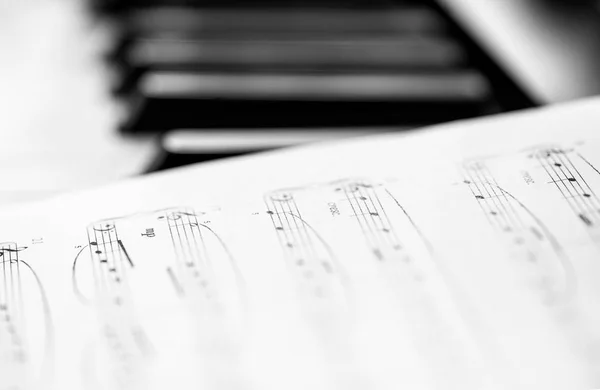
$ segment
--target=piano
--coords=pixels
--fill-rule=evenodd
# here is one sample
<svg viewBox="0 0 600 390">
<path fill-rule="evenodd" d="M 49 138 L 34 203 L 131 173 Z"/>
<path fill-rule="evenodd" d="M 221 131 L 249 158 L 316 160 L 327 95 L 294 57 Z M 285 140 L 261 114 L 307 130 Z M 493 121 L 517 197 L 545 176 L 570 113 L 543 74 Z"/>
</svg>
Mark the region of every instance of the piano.
<svg viewBox="0 0 600 390">
<path fill-rule="evenodd" d="M 111 182 L 119 178 L 204 161 L 294 145 L 388 131 L 407 131 L 428 125 L 538 106 L 598 94 L 600 81 L 596 73 L 600 63 L 600 7 L 595 0 L 564 3 L 538 0 L 400 0 L 396 1 L 338 0 L 275 1 L 193 0 L 30 0 L 0 5 L 0 44 L 6 51 L 0 100 L 7 109 L 0 121 L 4 134 L 0 155 L 3 162 L 2 177 L 11 184 L 2 192 L 15 200 L 31 199 L 61 191 Z"/>
</svg>

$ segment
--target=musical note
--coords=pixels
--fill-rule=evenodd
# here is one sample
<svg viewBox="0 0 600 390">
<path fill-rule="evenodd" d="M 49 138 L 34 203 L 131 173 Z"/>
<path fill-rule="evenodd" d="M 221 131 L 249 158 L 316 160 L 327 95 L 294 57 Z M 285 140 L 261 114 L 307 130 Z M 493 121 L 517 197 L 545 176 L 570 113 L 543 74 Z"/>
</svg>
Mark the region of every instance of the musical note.
<svg viewBox="0 0 600 390">
<path fill-rule="evenodd" d="M 410 324 L 404 331 L 410 333 L 410 338 L 418 350 L 423 352 L 423 357 L 433 372 L 444 372 L 444 359 L 438 351 L 432 351 L 428 346 L 434 338 L 440 349 L 458 351 L 455 358 L 455 365 L 469 366 L 467 353 L 457 344 L 457 340 L 468 340 L 474 336 L 465 330 L 474 329 L 474 325 L 470 320 L 470 299 L 461 292 L 456 292 L 454 280 L 445 267 L 439 263 L 433 246 L 406 208 L 388 187 L 387 183 L 379 183 L 369 179 L 346 179 L 341 181 L 330 183 L 329 187 L 338 198 L 337 202 L 344 206 L 342 214 L 347 214 L 352 218 L 372 256 L 373 262 L 385 286 L 397 305 L 400 313 L 410 312 L 418 326 Z M 468 353 L 479 353 L 472 350 Z"/>
<path fill-rule="evenodd" d="M 0 257 L 2 257 L 3 256 L 5 252 L 10 253 L 17 253 L 27 249 L 27 247 L 18 247 L 14 248 L 0 248 Z"/>
<path fill-rule="evenodd" d="M 51 374 L 51 362 L 54 346 L 52 323 L 50 309 L 44 288 L 34 269 L 20 257 L 20 253 L 26 250 L 26 247 L 20 247 L 14 242 L 0 242 L 0 364 L 2 371 L 0 378 L 0 389 L 24 389 L 44 383 Z M 29 342 L 33 338 L 40 338 L 44 341 L 41 346 Z M 43 320 L 34 322 L 27 318 L 32 314 Z"/>
<path fill-rule="evenodd" d="M 499 185 L 490 170 L 483 161 L 473 160 L 463 163 L 464 183 L 468 188 L 491 226 L 498 232 L 513 257 L 521 261 L 522 265 L 530 269 L 525 274 L 534 279 L 536 286 L 542 290 L 545 304 L 553 304 L 569 299 L 575 292 L 576 282 L 572 263 L 556 238 L 543 222 L 527 207 L 518 199 Z"/>
<path fill-rule="evenodd" d="M 597 174 L 599 174 L 598 170 L 582 155 L 573 149 L 564 149 L 556 147 L 539 149 L 532 153 L 529 157 L 535 159 L 544 170 L 550 179 L 550 183 L 558 190 L 578 220 L 581 221 L 589 233 L 596 243 L 600 243 L 600 200 L 586 179 L 581 168 L 589 167 Z"/>
<path fill-rule="evenodd" d="M 78 254 L 73 265 L 73 281 L 76 294 L 82 298 L 85 303 L 91 305 L 95 310 L 99 320 L 102 339 L 110 357 L 110 373 L 115 384 L 124 388 L 137 383 L 139 374 L 139 367 L 143 365 L 143 360 L 151 354 L 152 349 L 151 344 L 143 328 L 135 314 L 135 305 L 129 284 L 130 275 L 134 268 L 134 263 L 123 242 L 119 235 L 117 225 L 119 220 L 113 219 L 95 223 L 87 227 L 88 248 L 89 262 L 81 264 L 84 248 Z M 79 289 L 80 283 L 79 278 L 92 277 L 94 290 L 91 297 L 86 297 Z"/>
<path fill-rule="evenodd" d="M 416 304 L 406 297 L 409 291 L 419 306 L 447 289 L 446 275 L 436 260 L 434 248 L 402 204 L 385 185 L 362 179 L 347 179 L 329 184 L 335 194 L 344 196 L 338 202 L 347 204 L 345 208 L 355 222 L 364 241 L 376 262 L 378 270 L 393 294 L 410 305 Z M 430 313 L 426 315 L 437 315 Z"/>
<path fill-rule="evenodd" d="M 303 199 L 315 194 L 324 195 L 333 220 L 329 220 L 336 227 L 347 230 L 347 220 L 336 216 L 350 216 L 352 225 L 358 227 L 357 232 L 373 257 L 362 259 L 371 264 L 382 278 L 382 297 L 394 298 L 399 313 L 410 312 L 419 325 L 402 329 L 410 333 L 411 342 L 421 351 L 427 351 L 423 358 L 427 359 L 433 370 L 444 370 L 443 358 L 427 347 L 433 338 L 446 350 L 457 350 L 456 340 L 470 337 L 464 331 L 464 320 L 454 312 L 456 303 L 445 282 L 445 277 L 433 259 L 433 248 L 401 203 L 386 186 L 366 180 L 351 179 L 294 189 L 274 191 L 265 196 L 267 211 L 290 269 L 301 283 L 315 280 L 315 273 L 304 274 L 305 266 L 310 263 L 320 274 L 321 286 L 350 286 L 345 279 L 346 271 L 334 255 L 332 248 L 315 232 L 302 214 L 302 208 L 315 207 L 314 197 L 304 206 Z M 333 371 L 341 388 L 369 388 L 369 384 L 356 375 L 346 375 L 356 364 L 354 353 L 347 345 L 347 339 L 352 331 L 351 321 L 346 317 L 346 334 L 342 334 L 339 327 L 334 332 L 316 333 L 321 336 L 327 335 L 327 339 L 321 342 L 331 348 L 323 350 L 325 355 L 345 364 L 339 366 L 340 372 Z M 331 275 L 327 267 L 321 267 L 324 256 L 329 256 L 334 271 Z M 327 311 L 339 310 L 341 300 L 331 299 Z M 311 289 L 319 284 L 307 284 L 308 296 L 314 300 L 318 299 Z M 355 293 L 347 287 L 344 295 L 353 299 Z M 460 352 L 457 356 L 457 364 L 467 364 Z M 412 243 L 406 246 L 401 238 Z M 332 194 L 336 197 L 335 201 L 329 198 Z"/>
<path fill-rule="evenodd" d="M 240 358 L 241 343 L 239 339 L 245 324 L 246 299 L 245 282 L 235 260 L 224 241 L 206 219 L 210 218 L 204 213 L 198 212 L 191 208 L 184 207 L 159 210 L 157 219 L 167 224 L 173 255 L 168 261 L 167 274 L 179 296 L 187 302 L 194 317 L 200 350 L 212 351 L 202 356 L 203 375 L 219 387 L 242 388 L 244 375 L 237 365 Z M 228 365 L 228 373 L 226 374 L 215 368 Z"/>
<path fill-rule="evenodd" d="M 133 304 L 130 301 L 131 296 L 127 284 L 127 280 L 130 268 L 133 268 L 133 264 L 120 238 L 114 220 L 97 223 L 87 228 L 89 249 L 91 260 L 95 274 L 96 287 L 96 300 L 101 301 L 107 301 L 109 305 L 120 306 L 125 306 Z"/>
<path fill-rule="evenodd" d="M 209 305 L 222 305 L 227 304 L 240 305 L 243 300 L 243 288 L 244 282 L 236 263 L 225 243 L 215 231 L 205 223 L 200 222 L 198 218 L 201 214 L 190 208 L 173 208 L 158 211 L 158 219 L 167 223 L 174 256 L 172 266 L 167 268 L 167 272 L 178 293 L 194 301 L 201 306 Z M 225 296 L 236 296 L 235 303 L 229 302 L 225 304 Z M 227 280 L 234 281 L 226 286 L 219 284 Z M 234 293 L 222 291 L 227 288 L 234 289 Z"/>
<path fill-rule="evenodd" d="M 339 264 L 331 248 L 312 226 L 303 218 L 293 193 L 288 191 L 276 191 L 265 195 L 265 203 L 267 207 L 267 214 L 270 218 L 291 273 L 297 284 L 300 297 L 309 301 L 318 300 L 335 302 L 342 305 L 348 304 L 348 289 L 344 280 L 343 269 Z"/>
<path fill-rule="evenodd" d="M 348 204 L 355 220 L 361 231 L 363 236 L 375 259 L 382 263 L 394 263 L 407 265 L 413 262 L 413 257 L 409 250 L 402 242 L 396 226 L 392 221 L 391 217 L 381 198 L 380 193 L 391 200 L 394 206 L 401 210 L 403 219 L 395 218 L 396 223 L 401 223 L 417 234 L 422 242 L 427 247 L 427 251 L 431 251 L 430 245 L 398 200 L 383 185 L 377 185 L 365 180 L 347 180 L 334 184 L 334 191 L 345 196 L 342 200 Z M 415 280 L 420 279 L 424 275 L 415 275 Z"/>
<path fill-rule="evenodd" d="M 353 332 L 353 325 L 350 313 L 354 308 L 353 292 L 347 278 L 345 270 L 338 260 L 332 248 L 302 215 L 295 193 L 302 193 L 303 189 L 271 191 L 264 196 L 266 211 L 278 240 L 288 272 L 294 282 L 302 313 L 311 326 L 314 335 L 321 342 L 324 358 L 338 362 L 338 367 L 330 372 L 338 388 L 350 389 L 363 387 L 368 388 L 363 379 L 353 373 L 357 370 L 355 351 L 348 344 L 349 335 Z"/>
</svg>

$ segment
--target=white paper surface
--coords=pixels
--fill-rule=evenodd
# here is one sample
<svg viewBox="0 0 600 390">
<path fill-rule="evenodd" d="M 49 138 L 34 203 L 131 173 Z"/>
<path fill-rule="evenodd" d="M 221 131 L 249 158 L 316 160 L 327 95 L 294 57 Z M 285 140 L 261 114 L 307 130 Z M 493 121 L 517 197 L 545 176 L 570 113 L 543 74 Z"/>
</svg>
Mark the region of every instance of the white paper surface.
<svg viewBox="0 0 600 390">
<path fill-rule="evenodd" d="M 600 124 L 600 100 L 589 101 L 489 119 L 463 122 L 420 131 L 297 148 L 175 170 L 11 210 L 0 214 L 1 269 L 0 312 L 0 388 L 88 389 L 404 389 L 588 389 L 600 386 L 600 255 L 600 143 L 596 132 Z"/>
</svg>

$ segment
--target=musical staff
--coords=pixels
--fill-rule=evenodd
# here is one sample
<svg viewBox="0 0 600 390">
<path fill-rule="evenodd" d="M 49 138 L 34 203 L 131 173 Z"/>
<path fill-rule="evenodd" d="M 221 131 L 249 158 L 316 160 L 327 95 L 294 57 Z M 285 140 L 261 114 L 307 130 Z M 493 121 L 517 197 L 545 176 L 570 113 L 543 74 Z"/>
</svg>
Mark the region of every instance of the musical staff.
<svg viewBox="0 0 600 390">
<path fill-rule="evenodd" d="M 92 262 L 96 289 L 96 299 L 103 305 L 114 308 L 132 306 L 131 296 L 127 283 L 130 270 L 134 268 L 134 264 L 125 249 L 123 242 L 119 237 L 115 223 L 112 219 L 89 226 L 87 230 L 89 249 Z"/>
<path fill-rule="evenodd" d="M 290 271 L 296 281 L 301 297 L 310 301 L 318 301 L 335 303 L 346 305 L 348 300 L 348 292 L 344 280 L 343 271 L 330 247 L 302 216 L 294 195 L 289 191 L 276 191 L 265 195 L 265 202 L 272 224 L 285 257 Z"/>
<path fill-rule="evenodd" d="M 345 204 L 346 211 L 355 222 L 365 243 L 372 255 L 383 278 L 396 296 L 402 296 L 407 290 L 416 288 L 425 295 L 436 294 L 433 290 L 446 289 L 442 269 L 437 263 L 433 248 L 429 241 L 400 202 L 385 185 L 375 183 L 369 180 L 350 179 L 330 184 L 335 194 L 341 195 L 340 203 Z"/>
<path fill-rule="evenodd" d="M 130 288 L 129 281 L 132 272 L 135 268 L 135 263 L 126 249 L 126 245 L 120 237 L 117 227 L 117 220 L 111 220 L 97 222 L 87 227 L 88 246 L 94 289 L 93 296 L 89 301 L 93 306 L 99 318 L 102 338 L 109 352 L 112 375 L 116 385 L 123 388 L 130 386 L 138 381 L 139 369 L 142 364 L 143 359 L 150 355 L 152 350 L 149 339 L 135 314 L 135 306 Z M 73 266 L 74 276 L 74 281 L 77 282 L 77 268 L 78 256 Z"/>
<path fill-rule="evenodd" d="M 581 223 L 583 223 L 590 234 L 597 242 L 600 240 L 600 200 L 586 180 L 578 166 L 581 162 L 590 167 L 597 173 L 596 168 L 592 165 L 580 154 L 576 153 L 574 149 L 548 148 L 534 152 L 532 156 L 543 168 L 549 177 L 550 183 L 556 187 L 569 206 Z"/>
<path fill-rule="evenodd" d="M 537 284 L 544 292 L 544 301 L 549 304 L 554 303 L 559 299 L 566 299 L 574 293 L 576 283 L 572 264 L 558 241 L 542 221 L 537 217 L 519 200 L 500 186 L 491 172 L 483 161 L 474 160 L 463 163 L 464 181 L 491 226 L 500 234 L 513 257 L 520 260 L 531 268 L 529 272 L 537 279 Z"/>
<path fill-rule="evenodd" d="M 158 219 L 166 222 L 168 226 L 171 244 L 174 252 L 173 265 L 167 268 L 167 274 L 179 294 L 203 305 L 209 305 L 217 306 L 225 304 L 224 295 L 235 296 L 236 304 L 240 304 L 243 292 L 243 279 L 233 257 L 221 237 L 207 224 L 200 221 L 198 217 L 202 215 L 191 208 L 174 208 L 159 211 Z M 231 294 L 225 294 L 225 288 L 232 288 L 236 290 Z M 228 280 L 233 282 L 228 284 Z"/>
<path fill-rule="evenodd" d="M 357 365 L 355 353 L 348 342 L 354 326 L 350 313 L 354 309 L 353 292 L 347 280 L 346 272 L 330 246 L 302 215 L 296 196 L 296 190 L 300 196 L 302 189 L 295 190 L 278 190 L 266 194 L 264 200 L 271 223 L 278 240 L 289 273 L 294 281 L 302 312 L 308 321 L 315 336 L 320 341 L 324 358 L 336 362 L 337 366 L 331 372 L 334 388 L 346 389 L 365 388 L 371 387 L 357 374 Z"/>
<path fill-rule="evenodd" d="M 398 201 L 382 186 L 378 186 L 366 181 L 348 181 L 336 185 L 334 191 L 344 195 L 344 199 L 349 205 L 352 211 L 352 215 L 355 219 L 374 257 L 381 262 L 398 261 L 409 264 L 412 260 L 412 256 L 400 240 L 400 236 L 388 213 L 382 201 L 379 192 L 383 191 L 385 195 L 394 201 L 396 207 L 400 207 L 407 221 L 415 231 L 420 232 Z"/>
<path fill-rule="evenodd" d="M 337 195 L 344 214 L 352 218 L 372 256 L 371 264 L 375 266 L 381 278 L 386 296 L 393 297 L 398 313 L 410 313 L 414 321 L 401 331 L 410 333 L 410 339 L 416 349 L 423 352 L 422 358 L 426 360 L 433 377 L 446 370 L 443 355 L 439 351 L 457 351 L 454 363 L 459 366 L 469 367 L 467 351 L 461 350 L 456 340 L 470 340 L 472 336 L 464 331 L 473 325 L 465 314 L 469 310 L 468 298 L 454 288 L 453 278 L 444 265 L 439 262 L 433 246 L 402 203 L 386 185 L 363 179 L 349 179 L 331 183 L 329 188 Z M 429 348 L 433 339 L 438 347 L 438 351 L 434 351 Z M 457 375 L 457 383 L 461 380 Z"/>
<path fill-rule="evenodd" d="M 53 352 L 53 339 L 52 324 L 49 305 L 41 282 L 33 268 L 21 258 L 21 252 L 25 251 L 28 247 L 20 247 L 14 242 L 5 242 L 0 244 L 0 367 L 4 367 L 0 376 L 0 389 L 25 389 L 44 380 L 43 376 L 48 374 L 51 356 Z M 31 337 L 41 337 L 44 341 L 43 350 L 35 351 L 29 342 Z M 32 311 L 41 313 L 42 322 L 36 322 L 28 321 L 28 314 Z"/>
<path fill-rule="evenodd" d="M 190 304 L 190 309 L 195 316 L 198 341 L 200 345 L 199 351 L 204 351 L 202 362 L 202 375 L 217 388 L 242 388 L 244 375 L 239 365 L 241 359 L 240 350 L 243 349 L 240 336 L 243 332 L 246 311 L 244 281 L 233 256 L 225 243 L 212 227 L 208 215 L 187 207 L 158 210 L 158 219 L 167 223 L 173 253 L 166 271 L 179 296 Z M 228 370 L 224 373 L 219 367 L 227 366 Z"/>
</svg>

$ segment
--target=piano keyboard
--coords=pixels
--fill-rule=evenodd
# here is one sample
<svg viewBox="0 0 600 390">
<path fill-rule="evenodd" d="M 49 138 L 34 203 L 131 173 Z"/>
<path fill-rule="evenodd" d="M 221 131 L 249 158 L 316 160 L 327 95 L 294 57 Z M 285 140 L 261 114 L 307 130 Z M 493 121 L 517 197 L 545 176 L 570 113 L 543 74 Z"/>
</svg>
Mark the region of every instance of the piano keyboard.
<svg viewBox="0 0 600 390">
<path fill-rule="evenodd" d="M 128 115 L 122 124 L 122 131 L 133 136 L 152 133 L 163 134 L 163 148 L 168 155 L 166 167 L 274 148 L 394 129 L 398 131 L 441 122 L 495 113 L 514 107 L 516 91 L 486 65 L 485 58 L 434 4 L 407 1 L 399 2 L 316 1 L 256 2 L 251 6 L 233 1 L 135 0 L 114 1 L 107 0 L 96 3 L 105 16 L 115 21 L 117 32 L 113 49 L 106 57 L 115 73 L 114 93 L 128 107 Z"/>
</svg>

